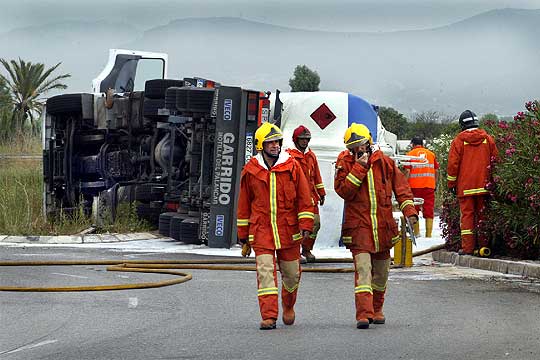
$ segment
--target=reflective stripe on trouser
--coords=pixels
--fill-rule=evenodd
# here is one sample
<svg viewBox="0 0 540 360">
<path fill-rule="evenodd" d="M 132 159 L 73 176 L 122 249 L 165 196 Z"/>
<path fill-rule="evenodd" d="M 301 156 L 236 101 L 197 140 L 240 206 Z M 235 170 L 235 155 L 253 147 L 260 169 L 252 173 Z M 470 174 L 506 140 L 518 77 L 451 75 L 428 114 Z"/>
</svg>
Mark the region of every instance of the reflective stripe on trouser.
<svg viewBox="0 0 540 360">
<path fill-rule="evenodd" d="M 378 311 L 381 311 L 383 306 L 390 261 L 390 252 L 386 251 L 373 254 L 351 250 L 353 255 L 355 271 L 355 296 L 356 320 L 373 318 L 374 314 L 375 298 L 377 299 L 377 305 Z"/>
<path fill-rule="evenodd" d="M 470 196 L 458 198 L 459 202 L 461 215 L 460 219 L 461 235 L 461 246 L 464 252 L 468 253 L 472 253 L 478 244 L 478 247 L 488 246 L 488 242 L 486 237 L 482 235 L 477 236 L 477 240 L 475 240 L 475 233 L 477 233 L 478 222 L 484 218 L 482 214 L 485 204 L 485 197 L 480 195 L 481 196 Z"/>
<path fill-rule="evenodd" d="M 285 249 L 273 250 L 255 248 L 258 291 L 258 299 L 261 316 L 263 320 L 278 318 L 278 289 L 276 271 L 276 252 L 282 278 L 282 303 L 290 307 L 295 306 L 297 291 L 300 279 L 300 245 L 297 246 Z"/>
<path fill-rule="evenodd" d="M 320 216 L 317 212 L 314 216 L 314 220 L 313 231 L 311 235 L 305 240 L 302 243 L 302 248 L 305 250 L 312 250 L 319 230 L 320 230 Z"/>
</svg>

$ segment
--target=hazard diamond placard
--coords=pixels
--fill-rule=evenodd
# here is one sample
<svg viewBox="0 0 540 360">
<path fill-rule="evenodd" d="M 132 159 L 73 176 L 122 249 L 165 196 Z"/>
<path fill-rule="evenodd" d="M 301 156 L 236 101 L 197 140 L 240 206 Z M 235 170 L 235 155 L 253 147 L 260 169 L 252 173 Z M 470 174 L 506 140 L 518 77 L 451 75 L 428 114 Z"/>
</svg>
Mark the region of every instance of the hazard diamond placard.
<svg viewBox="0 0 540 360">
<path fill-rule="evenodd" d="M 321 129 L 325 129 L 332 121 L 336 119 L 336 117 L 332 111 L 330 109 L 325 103 L 322 103 L 310 116 L 317 124 Z"/>
</svg>

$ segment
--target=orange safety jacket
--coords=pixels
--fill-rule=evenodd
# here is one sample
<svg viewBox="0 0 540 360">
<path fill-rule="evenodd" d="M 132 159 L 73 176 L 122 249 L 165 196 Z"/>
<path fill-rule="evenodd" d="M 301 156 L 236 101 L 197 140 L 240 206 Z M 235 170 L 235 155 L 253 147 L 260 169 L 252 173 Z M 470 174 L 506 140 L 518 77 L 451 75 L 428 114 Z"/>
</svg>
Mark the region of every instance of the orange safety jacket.
<svg viewBox="0 0 540 360">
<path fill-rule="evenodd" d="M 449 151 L 447 173 L 448 187 L 453 188 L 457 186 L 457 197 L 484 195 L 489 192 L 485 188 L 486 184 L 490 181 L 491 173 L 489 169 L 492 157 L 498 157 L 498 152 L 493 137 L 486 133 L 483 129 L 476 128 L 472 130 L 467 130 L 460 132 L 452 142 Z"/>
<path fill-rule="evenodd" d="M 404 175 L 392 159 L 385 155 L 379 150 L 373 153 L 369 161 L 369 169 L 357 163 L 348 149 L 339 154 L 336 165 L 334 187 L 337 194 L 345 200 L 345 210 L 344 221 L 342 225 L 342 241 L 347 248 L 374 253 L 389 250 L 400 238 L 397 224 L 393 217 L 392 194 L 395 194 L 400 209 L 406 217 L 418 215 L 414 205 L 412 192 Z"/>
<path fill-rule="evenodd" d="M 418 145 L 413 147 L 414 148 L 405 155 L 410 156 L 425 158 L 427 162 L 424 163 L 414 160 L 410 162 L 419 162 L 418 164 L 403 166 L 405 168 L 410 170 L 408 181 L 411 188 L 426 188 L 435 189 L 436 185 L 436 170 L 440 167 L 435 157 L 435 154 L 422 146 Z"/>
<path fill-rule="evenodd" d="M 288 153 L 282 152 L 272 168 L 268 169 L 260 153 L 248 161 L 241 174 L 239 199 L 237 213 L 238 239 L 248 239 L 252 247 L 272 250 L 289 248 L 301 243 L 302 237 L 302 230 L 312 231 L 314 219 L 313 207 L 308 183 L 300 166 Z"/>
<path fill-rule="evenodd" d="M 309 183 L 310 188 L 314 205 L 317 206 L 321 196 L 325 196 L 326 194 L 320 173 L 317 159 L 315 154 L 310 148 L 304 153 L 297 149 L 287 149 L 287 151 L 300 165 Z"/>
</svg>

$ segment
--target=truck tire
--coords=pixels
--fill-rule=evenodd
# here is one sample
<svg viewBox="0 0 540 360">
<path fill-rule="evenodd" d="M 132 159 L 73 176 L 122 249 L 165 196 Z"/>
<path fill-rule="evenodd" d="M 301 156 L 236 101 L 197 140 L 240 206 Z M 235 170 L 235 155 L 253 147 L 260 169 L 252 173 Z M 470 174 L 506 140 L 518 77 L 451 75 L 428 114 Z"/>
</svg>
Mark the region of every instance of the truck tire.
<svg viewBox="0 0 540 360">
<path fill-rule="evenodd" d="M 146 81 L 145 85 L 145 89 L 144 93 L 145 97 L 152 99 L 164 99 L 167 88 L 172 87 L 180 87 L 184 86 L 183 80 L 169 79 L 154 79 Z"/>
<path fill-rule="evenodd" d="M 187 217 L 180 225 L 180 241 L 186 244 L 202 244 L 202 242 L 199 238 L 199 218 L 191 217 Z"/>
<path fill-rule="evenodd" d="M 176 106 L 179 111 L 199 113 L 210 113 L 212 107 L 215 90 L 214 88 L 203 88 L 186 87 L 177 90 Z"/>
<path fill-rule="evenodd" d="M 176 212 L 166 212 L 159 215 L 158 233 L 162 235 L 168 237 L 170 232 L 170 223 L 172 216 L 176 214 Z"/>
<path fill-rule="evenodd" d="M 152 117 L 163 116 L 158 114 L 159 110 L 160 109 L 165 108 L 165 100 L 163 99 L 152 99 L 146 98 L 144 99 L 143 108 L 143 116 L 148 117 Z"/>
<path fill-rule="evenodd" d="M 169 234 L 168 236 L 176 240 L 180 240 L 180 229 L 182 221 L 189 217 L 188 216 L 187 214 L 181 214 L 177 213 L 171 217 L 170 221 L 170 225 Z"/>
<path fill-rule="evenodd" d="M 137 216 L 142 219 L 146 220 L 149 223 L 154 226 L 157 226 L 159 221 L 159 216 L 161 212 L 161 208 L 155 208 L 153 207 L 149 204 L 139 203 L 141 204 L 137 204 L 136 208 Z"/>
<path fill-rule="evenodd" d="M 135 200 L 140 202 L 161 201 L 163 200 L 163 196 L 165 192 L 165 186 L 156 184 L 141 184 L 136 186 L 135 191 Z"/>
<path fill-rule="evenodd" d="M 165 108 L 176 111 L 177 110 L 176 105 L 177 92 L 182 88 L 180 87 L 171 87 L 166 90 L 165 99 Z"/>
<path fill-rule="evenodd" d="M 82 113 L 83 103 L 83 95 L 88 95 L 86 94 L 76 93 L 78 94 L 68 94 L 58 95 L 47 99 L 46 105 L 47 113 L 54 115 L 60 115 L 72 113 Z"/>
</svg>

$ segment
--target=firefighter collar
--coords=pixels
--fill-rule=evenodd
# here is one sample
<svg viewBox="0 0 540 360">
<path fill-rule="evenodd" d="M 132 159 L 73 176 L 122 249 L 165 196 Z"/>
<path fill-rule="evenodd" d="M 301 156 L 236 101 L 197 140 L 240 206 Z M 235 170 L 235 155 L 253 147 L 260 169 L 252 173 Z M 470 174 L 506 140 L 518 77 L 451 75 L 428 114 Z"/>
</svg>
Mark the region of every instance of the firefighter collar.
<svg viewBox="0 0 540 360">
<path fill-rule="evenodd" d="M 279 156 L 277 160 L 273 166 L 273 168 L 281 164 L 286 162 L 290 157 L 289 153 L 285 151 L 281 151 Z M 260 166 L 267 170 L 270 170 L 265 163 L 263 157 L 262 153 L 258 153 L 255 157 L 255 158 Z"/>
</svg>

